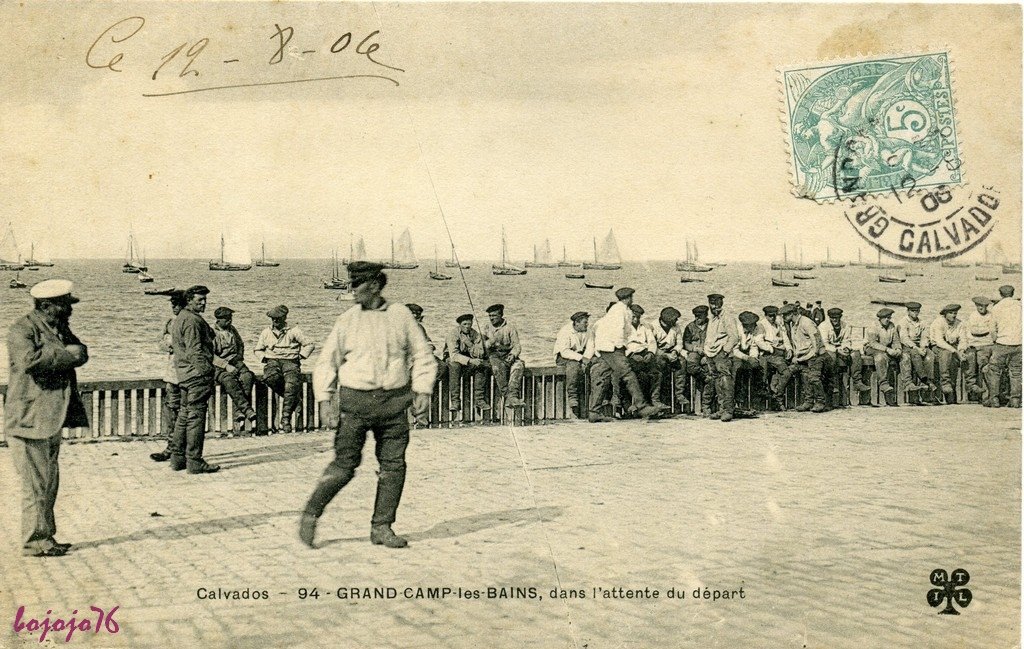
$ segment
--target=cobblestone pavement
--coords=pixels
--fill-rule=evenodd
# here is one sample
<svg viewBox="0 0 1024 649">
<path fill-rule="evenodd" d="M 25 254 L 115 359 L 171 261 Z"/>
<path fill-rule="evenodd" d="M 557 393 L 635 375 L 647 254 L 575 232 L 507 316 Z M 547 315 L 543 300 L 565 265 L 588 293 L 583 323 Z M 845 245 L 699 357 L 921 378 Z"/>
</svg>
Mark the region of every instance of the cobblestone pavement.
<svg viewBox="0 0 1024 649">
<path fill-rule="evenodd" d="M 32 618 L 117 606 L 118 634 L 78 632 L 68 644 L 95 647 L 541 647 L 589 649 L 608 647 L 1019 647 L 1021 412 L 958 405 L 944 408 L 852 409 L 817 416 L 785 413 L 724 424 L 693 419 L 590 425 L 576 422 L 515 429 L 496 427 L 416 431 L 408 453 L 410 469 L 396 531 L 408 535 L 410 548 L 391 551 L 367 542 L 376 468 L 370 449 L 357 477 L 326 511 L 317 534 L 322 548 L 308 551 L 296 539 L 298 512 L 331 455 L 329 433 L 208 441 L 207 455 L 226 468 L 216 475 L 188 476 L 148 460 L 158 441 L 63 445 L 57 536 L 76 545 L 63 559 L 22 558 L 18 552 L 17 486 L 8 449 L 0 449 L 0 481 L 7 504 L 0 525 L 1 646 L 39 646 L 37 634 L 11 632 L 18 605 Z M 925 601 L 934 568 L 969 570 L 973 600 L 960 616 L 941 615 Z M 267 601 L 199 600 L 200 589 L 268 591 Z M 337 599 L 338 588 L 396 588 L 394 599 Z M 658 589 L 659 599 L 603 599 L 593 588 Z M 488 588 L 535 588 L 538 599 L 488 599 Z M 727 600 L 693 599 L 694 589 L 730 591 Z M 416 596 L 421 586 L 454 589 L 445 599 Z M 553 588 L 582 590 L 587 599 L 552 599 Z M 481 591 L 481 599 L 457 598 L 459 588 Z M 316 589 L 320 598 L 299 599 L 299 588 Z M 668 598 L 669 588 L 685 593 L 685 599 Z"/>
</svg>

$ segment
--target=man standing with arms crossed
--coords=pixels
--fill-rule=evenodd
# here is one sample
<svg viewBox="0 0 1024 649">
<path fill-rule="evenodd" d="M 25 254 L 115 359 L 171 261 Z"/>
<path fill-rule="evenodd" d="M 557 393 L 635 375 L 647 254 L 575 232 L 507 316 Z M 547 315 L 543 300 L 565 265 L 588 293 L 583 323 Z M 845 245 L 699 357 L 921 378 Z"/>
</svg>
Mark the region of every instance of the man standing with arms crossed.
<svg viewBox="0 0 1024 649">
<path fill-rule="evenodd" d="M 324 345 L 313 372 L 313 389 L 320 408 L 322 423 L 336 429 L 334 444 L 336 457 L 327 467 L 306 504 L 300 523 L 299 536 L 302 542 L 313 549 L 317 520 L 334 497 L 352 478 L 360 462 L 367 431 L 372 431 L 376 442 L 376 455 L 380 466 L 370 538 L 371 542 L 391 548 L 407 547 L 407 540 L 395 534 L 392 528 L 404 486 L 406 471 L 405 451 L 409 442 L 409 423 L 406 411 L 412 405 L 414 417 L 428 411 L 436 373 L 436 362 L 429 344 L 407 307 L 387 302 L 380 293 L 388 281 L 380 263 L 354 262 L 347 266 L 356 306 L 339 316 Z"/>
</svg>

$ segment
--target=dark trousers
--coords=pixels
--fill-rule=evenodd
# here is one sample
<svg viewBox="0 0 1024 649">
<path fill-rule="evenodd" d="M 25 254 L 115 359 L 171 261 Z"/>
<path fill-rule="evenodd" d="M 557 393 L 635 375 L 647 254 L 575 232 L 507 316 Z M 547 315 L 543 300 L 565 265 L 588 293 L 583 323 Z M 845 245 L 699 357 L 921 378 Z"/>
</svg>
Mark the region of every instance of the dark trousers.
<svg viewBox="0 0 1024 649">
<path fill-rule="evenodd" d="M 633 407 L 638 408 L 644 405 L 645 400 L 638 380 L 625 355 L 622 348 L 610 352 L 602 351 L 599 358 L 609 371 L 598 370 L 598 381 L 609 381 L 611 385 L 617 385 L 620 381 L 624 381 L 631 396 Z M 600 411 L 601 395 L 605 390 L 604 386 L 595 386 L 591 400 L 591 411 L 596 413 Z"/>
<path fill-rule="evenodd" d="M 413 394 L 409 389 L 364 391 L 341 387 L 339 391 L 340 418 L 334 441 L 335 459 L 328 465 L 304 508 L 304 513 L 317 517 L 321 516 L 325 508 L 337 494 L 352 478 L 360 463 L 367 432 L 372 430 L 375 440 L 375 449 L 379 467 L 377 488 L 372 525 L 394 523 L 404 486 L 406 471 L 405 453 L 409 442 L 409 426 L 406 411 L 413 401 Z"/>
<path fill-rule="evenodd" d="M 890 364 L 896 360 L 885 351 L 870 350 L 868 352 L 873 360 L 874 370 L 877 375 L 878 385 L 879 389 L 883 391 L 891 387 L 890 376 Z"/>
<path fill-rule="evenodd" d="M 728 352 L 721 351 L 713 357 L 708 357 L 709 370 L 714 383 L 718 409 L 721 414 L 734 414 L 735 407 L 734 400 L 734 384 L 732 366 L 732 358 Z"/>
<path fill-rule="evenodd" d="M 964 368 L 965 382 L 968 390 L 972 390 L 976 393 L 985 389 L 987 386 L 985 378 L 985 369 L 989 363 L 992 355 L 993 345 L 986 345 L 979 347 L 969 347 L 967 351 L 967 361 Z"/>
<path fill-rule="evenodd" d="M 22 504 L 21 522 L 22 530 L 22 549 L 24 554 L 33 555 L 54 547 L 56 530 L 54 511 L 59 485 L 59 467 L 58 460 L 61 438 L 59 434 L 45 439 L 28 439 L 8 435 L 7 439 L 16 471 L 21 480 Z"/>
<path fill-rule="evenodd" d="M 1015 407 L 1020 407 L 1020 402 L 1022 391 L 1022 369 L 1021 365 L 1022 359 L 1022 345 L 1007 345 L 996 343 L 993 347 L 990 361 L 985 373 L 989 388 L 989 399 L 996 400 L 1000 394 L 1000 385 L 1002 374 L 1008 372 L 1010 380 L 1010 387 L 1009 398 L 1014 401 Z"/>
<path fill-rule="evenodd" d="M 274 393 L 282 397 L 283 401 L 281 417 L 282 423 L 290 423 L 291 414 L 296 410 L 300 401 L 301 377 L 301 371 L 300 360 L 265 359 L 263 370 L 263 383 L 271 388 Z"/>
<path fill-rule="evenodd" d="M 646 390 L 646 394 L 650 394 L 650 400 L 645 396 L 644 401 L 660 402 L 660 387 L 662 379 L 662 369 L 654 353 L 648 351 L 627 356 L 627 361 L 636 376 L 642 391 Z"/>
<path fill-rule="evenodd" d="M 758 357 L 758 361 L 761 367 L 763 379 L 770 393 L 775 394 L 779 394 L 783 393 L 793 373 L 790 365 L 785 358 L 785 352 L 782 350 L 774 350 L 771 354 L 765 353 Z"/>
<path fill-rule="evenodd" d="M 244 419 L 251 413 L 255 413 L 250 401 L 255 377 L 246 365 L 240 363 L 233 374 L 219 367 L 215 371 L 215 379 L 231 397 L 234 407 L 234 419 Z"/>
<path fill-rule="evenodd" d="M 686 356 L 676 357 L 659 351 L 656 355 L 655 360 L 657 367 L 657 382 L 652 388 L 652 400 L 664 403 L 663 397 L 667 386 L 666 377 L 672 377 L 672 386 L 676 404 L 679 411 L 689 403 L 689 395 L 687 382 L 689 375 Z"/>
<path fill-rule="evenodd" d="M 503 355 L 493 354 L 488 357 L 499 395 L 503 397 L 518 397 L 525 371 L 525 364 L 518 358 L 510 364 Z"/>
<path fill-rule="evenodd" d="M 579 405 L 579 399 L 582 389 L 585 375 L 581 361 L 566 359 L 560 356 L 556 356 L 556 365 L 564 369 L 566 376 L 566 386 L 567 392 L 568 408 L 575 410 Z"/>
<path fill-rule="evenodd" d="M 594 358 L 590 366 L 589 370 L 591 385 L 590 396 L 589 413 L 597 415 L 603 415 L 603 407 L 609 400 L 611 396 L 611 391 L 612 371 L 602 355 Z"/>
<path fill-rule="evenodd" d="M 763 377 L 761 370 L 761 366 L 758 358 L 751 358 L 741 359 L 731 355 L 730 359 L 732 366 L 732 382 L 735 395 L 735 387 L 741 371 L 751 377 L 750 383 L 751 389 L 748 395 L 749 404 L 752 408 L 759 409 L 762 407 L 765 399 Z"/>
<path fill-rule="evenodd" d="M 170 453 L 171 447 L 171 441 L 180 409 L 181 403 L 181 392 L 178 384 L 169 383 L 165 383 L 164 391 L 162 397 L 161 431 L 166 440 L 166 447 L 165 452 Z"/>
<path fill-rule="evenodd" d="M 918 381 L 926 383 L 932 379 L 932 371 L 934 366 L 935 358 L 934 354 L 932 350 L 926 350 L 923 357 L 917 347 L 903 345 L 903 350 L 900 363 L 900 377 L 904 385 L 907 386 L 911 384 L 913 377 L 916 377 Z"/>
<path fill-rule="evenodd" d="M 808 360 L 794 363 L 794 365 L 802 376 L 803 386 L 803 404 L 818 404 L 825 405 L 825 393 L 822 378 L 822 371 L 826 360 L 826 356 L 819 354 Z"/>
<path fill-rule="evenodd" d="M 214 382 L 213 376 L 194 377 L 179 384 L 181 395 L 181 407 L 175 425 L 171 446 L 172 462 L 179 461 L 183 458 L 191 465 L 202 464 L 208 406 L 210 398 L 213 394 Z"/>
<path fill-rule="evenodd" d="M 938 375 L 936 379 L 944 393 L 948 393 L 955 390 L 954 381 L 960 367 L 960 360 L 956 353 L 939 347 L 933 347 L 932 351 L 938 363 Z"/>
<path fill-rule="evenodd" d="M 472 378 L 473 384 L 472 388 L 473 394 L 474 406 L 488 406 L 486 391 L 488 384 L 489 365 L 486 363 L 476 368 L 454 362 L 449 362 L 448 367 L 450 386 L 451 410 L 462 410 L 462 395 L 465 387 L 462 383 L 463 378 Z"/>
<path fill-rule="evenodd" d="M 826 351 L 822 376 L 826 397 L 832 401 L 831 406 L 842 406 L 849 405 L 850 383 L 860 381 L 863 370 L 863 360 L 859 351 L 853 350 L 848 353 Z"/>
</svg>

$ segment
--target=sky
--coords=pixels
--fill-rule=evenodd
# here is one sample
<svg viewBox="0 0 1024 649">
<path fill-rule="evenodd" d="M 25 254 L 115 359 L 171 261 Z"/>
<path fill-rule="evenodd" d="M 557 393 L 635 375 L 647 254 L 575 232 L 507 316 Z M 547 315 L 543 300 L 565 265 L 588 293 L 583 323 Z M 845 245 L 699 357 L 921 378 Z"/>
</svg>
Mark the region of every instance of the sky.
<svg viewBox="0 0 1024 649">
<path fill-rule="evenodd" d="M 855 258 L 858 246 L 870 253 L 836 205 L 820 205 L 792 196 L 778 69 L 797 64 L 949 49 L 953 63 L 956 111 L 968 182 L 1000 187 L 1005 207 L 989 241 L 1019 260 L 1021 173 L 1020 7 L 1011 6 L 780 5 L 168 3 L 5 3 L 0 9 L 0 33 L 11 46 L 0 51 L 0 188 L 5 198 L 0 219 L 12 223 L 24 253 L 33 240 L 46 257 L 123 257 L 130 229 L 151 258 L 216 258 L 221 231 L 243 231 L 255 255 L 263 239 L 272 258 L 329 257 L 334 246 L 346 252 L 352 236 L 363 236 L 370 256 L 387 256 L 390 232 L 410 228 L 419 258 L 448 254 L 449 231 L 462 259 L 496 259 L 504 225 L 512 258 L 525 259 L 544 237 L 576 259 L 591 253 L 591 240 L 614 228 L 624 259 L 682 259 L 687 240 L 699 243 L 702 260 L 766 261 L 800 245 L 806 258 Z M 359 78 L 226 89 L 155 97 L 142 96 L 215 86 L 351 75 Z M 276 25 L 292 36 L 277 63 Z"/>
</svg>

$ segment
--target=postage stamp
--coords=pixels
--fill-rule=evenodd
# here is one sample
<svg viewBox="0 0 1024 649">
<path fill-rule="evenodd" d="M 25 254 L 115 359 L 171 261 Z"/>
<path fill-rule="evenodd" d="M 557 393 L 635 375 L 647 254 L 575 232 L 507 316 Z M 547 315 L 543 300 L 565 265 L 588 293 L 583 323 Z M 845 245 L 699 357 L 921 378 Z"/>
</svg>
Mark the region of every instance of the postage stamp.
<svg viewBox="0 0 1024 649">
<path fill-rule="evenodd" d="M 787 69 L 782 72 L 786 122 L 795 195 L 821 202 L 899 190 L 912 186 L 917 189 L 962 184 L 962 157 L 957 133 L 948 52 L 909 56 L 882 58 Z"/>
</svg>

